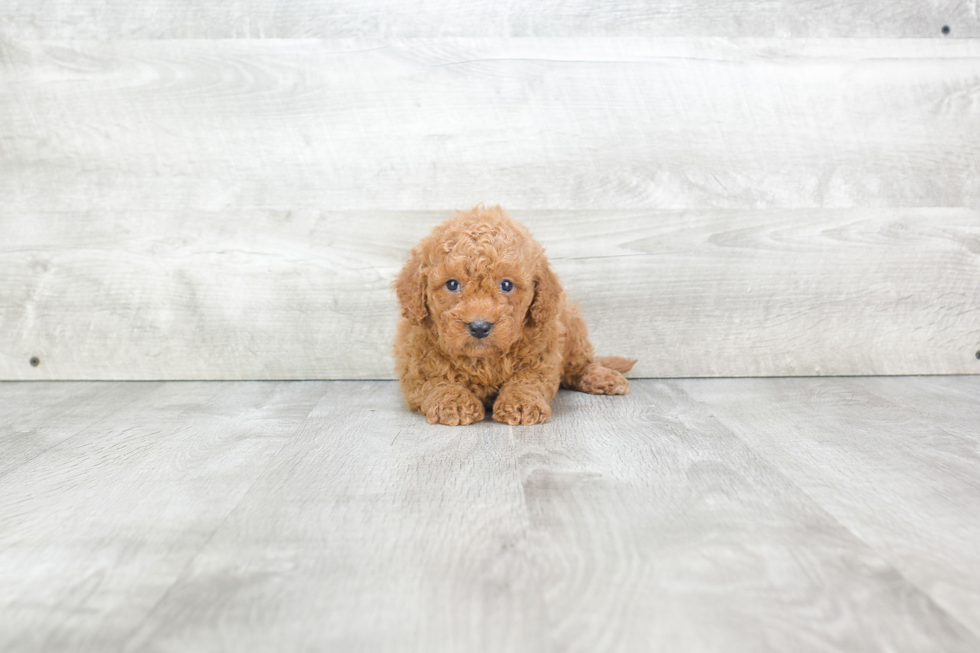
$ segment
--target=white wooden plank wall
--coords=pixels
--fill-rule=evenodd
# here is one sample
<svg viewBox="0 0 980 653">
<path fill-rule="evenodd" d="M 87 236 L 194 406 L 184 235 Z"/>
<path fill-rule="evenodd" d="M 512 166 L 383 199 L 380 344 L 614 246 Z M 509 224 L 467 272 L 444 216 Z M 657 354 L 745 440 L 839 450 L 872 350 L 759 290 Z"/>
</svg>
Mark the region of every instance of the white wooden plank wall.
<svg viewBox="0 0 980 653">
<path fill-rule="evenodd" d="M 841 0 L 816 3 L 809 0 L 739 0 L 732 2 L 711 2 L 707 0 L 547 0 L 496 3 L 488 0 L 428 0 L 419 3 L 400 0 L 227 0 L 218 4 L 195 0 L 155 0 L 140 2 L 121 0 L 6 0 L 0 28 L 18 38 L 55 39 L 161 39 L 398 37 L 492 36 L 497 37 L 585 36 L 854 37 L 932 37 L 940 34 L 943 26 L 951 27 L 948 36 L 980 36 L 977 0 Z"/>
<path fill-rule="evenodd" d="M 580 299 L 599 351 L 638 356 L 640 376 L 758 375 L 971 372 L 976 366 L 979 214 L 965 209 L 809 210 L 605 211 L 593 211 L 516 212 L 544 242 L 572 297 Z M 384 377 L 390 374 L 388 352 L 397 310 L 387 286 L 412 238 L 440 215 L 421 212 L 253 212 L 159 212 L 88 214 L 33 213 L 22 223 L 35 226 L 9 242 L 4 258 L 8 271 L 3 327 L 14 346 L 0 353 L 0 367 L 20 376 L 152 378 L 162 371 L 181 378 L 251 378 Z M 32 355 L 42 359 L 37 369 L 27 364 Z M 47 235 L 45 244 L 36 243 L 38 231 Z"/>
<path fill-rule="evenodd" d="M 391 378 L 390 343 L 397 311 L 387 285 L 412 244 L 451 211 L 483 201 L 503 204 L 545 243 L 571 295 L 581 302 L 600 352 L 638 357 L 637 376 L 979 373 L 980 358 L 980 39 L 980 10 L 976 2 L 686 3 L 395 3 L 386 1 L 278 4 L 254 0 L 204 7 L 182 0 L 142 2 L 11 0 L 0 18 L 0 379 L 190 379 Z"/>
</svg>

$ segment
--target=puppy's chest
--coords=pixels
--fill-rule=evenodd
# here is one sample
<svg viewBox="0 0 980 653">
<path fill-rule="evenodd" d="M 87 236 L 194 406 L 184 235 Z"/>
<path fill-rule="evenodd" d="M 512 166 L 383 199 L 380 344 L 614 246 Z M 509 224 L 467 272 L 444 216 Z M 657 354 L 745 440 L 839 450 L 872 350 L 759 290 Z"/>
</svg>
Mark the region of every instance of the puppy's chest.
<svg viewBox="0 0 980 653">
<path fill-rule="evenodd" d="M 512 362 L 506 359 L 466 359 L 468 360 L 457 361 L 453 370 L 457 380 L 473 392 L 476 396 L 482 400 L 490 399 L 497 395 L 501 386 L 514 374 L 514 368 Z"/>
</svg>

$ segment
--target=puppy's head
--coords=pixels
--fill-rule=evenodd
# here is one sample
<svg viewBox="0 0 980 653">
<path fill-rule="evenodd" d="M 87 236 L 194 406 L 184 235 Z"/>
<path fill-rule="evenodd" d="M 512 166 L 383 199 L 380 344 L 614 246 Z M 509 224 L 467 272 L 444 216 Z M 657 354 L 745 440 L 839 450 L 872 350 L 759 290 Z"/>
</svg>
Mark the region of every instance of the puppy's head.
<svg viewBox="0 0 980 653">
<path fill-rule="evenodd" d="M 440 348 L 448 354 L 475 357 L 488 357 L 502 354 L 519 340 L 524 330 L 537 327 L 555 318 L 559 308 L 561 289 L 545 258 L 543 249 L 522 225 L 510 219 L 499 206 L 488 208 L 480 206 L 468 212 L 462 212 L 438 226 L 412 250 L 410 257 L 394 284 L 405 319 L 435 330 Z"/>
</svg>

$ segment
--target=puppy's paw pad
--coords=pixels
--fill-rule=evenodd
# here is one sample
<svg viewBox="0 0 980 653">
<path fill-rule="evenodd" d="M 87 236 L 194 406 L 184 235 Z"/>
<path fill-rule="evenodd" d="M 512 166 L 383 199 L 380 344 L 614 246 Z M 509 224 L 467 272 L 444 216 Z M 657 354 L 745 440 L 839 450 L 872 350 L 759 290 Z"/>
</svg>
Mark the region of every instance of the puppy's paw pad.
<svg viewBox="0 0 980 653">
<path fill-rule="evenodd" d="M 620 372 L 597 365 L 590 367 L 581 379 L 580 386 L 581 391 L 593 394 L 617 395 L 628 394 L 629 382 Z"/>
<path fill-rule="evenodd" d="M 454 426 L 471 424 L 484 419 L 484 409 L 482 404 L 473 397 L 460 396 L 445 397 L 429 406 L 426 412 L 426 419 L 428 423 Z"/>
<path fill-rule="evenodd" d="M 547 422 L 550 417 L 551 411 L 550 407 L 543 397 L 538 395 L 523 397 L 500 397 L 494 405 L 493 412 L 493 419 L 514 426 L 523 425 L 527 426 Z"/>
</svg>

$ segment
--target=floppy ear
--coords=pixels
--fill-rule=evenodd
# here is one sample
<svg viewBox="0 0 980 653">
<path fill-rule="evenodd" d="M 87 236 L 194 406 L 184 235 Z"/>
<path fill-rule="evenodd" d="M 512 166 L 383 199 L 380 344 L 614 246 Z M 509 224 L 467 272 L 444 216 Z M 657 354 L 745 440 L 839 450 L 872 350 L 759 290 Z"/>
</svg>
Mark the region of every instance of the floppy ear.
<svg viewBox="0 0 980 653">
<path fill-rule="evenodd" d="M 535 286 L 534 295 L 529 312 L 531 320 L 536 324 L 540 325 L 546 323 L 557 316 L 560 306 L 561 295 L 563 291 L 557 278 L 547 261 L 542 261 L 535 276 Z"/>
<path fill-rule="evenodd" d="M 393 283 L 393 287 L 401 305 L 401 314 L 414 323 L 420 324 L 429 316 L 426 304 L 426 288 L 427 280 L 423 270 L 422 261 L 418 251 L 413 249 L 408 260 Z"/>
</svg>

